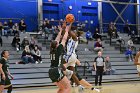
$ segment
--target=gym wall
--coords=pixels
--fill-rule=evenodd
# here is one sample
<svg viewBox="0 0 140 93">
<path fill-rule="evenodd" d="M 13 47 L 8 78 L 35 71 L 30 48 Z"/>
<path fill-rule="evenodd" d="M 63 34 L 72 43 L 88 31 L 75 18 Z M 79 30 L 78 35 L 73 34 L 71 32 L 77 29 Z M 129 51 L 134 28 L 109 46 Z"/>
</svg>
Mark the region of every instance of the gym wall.
<svg viewBox="0 0 140 93">
<path fill-rule="evenodd" d="M 38 25 L 37 18 L 38 12 L 37 5 L 38 7 L 37 2 L 37 0 L 0 0 L 0 18 L 21 18 L 25 19 L 25 23 L 27 24 L 27 31 L 32 31 L 36 29 L 37 29 L 37 23 Z M 12 20 L 15 22 L 19 22 L 21 20 Z M 6 21 L 4 20 L 0 20 L 1 21 Z"/>
</svg>

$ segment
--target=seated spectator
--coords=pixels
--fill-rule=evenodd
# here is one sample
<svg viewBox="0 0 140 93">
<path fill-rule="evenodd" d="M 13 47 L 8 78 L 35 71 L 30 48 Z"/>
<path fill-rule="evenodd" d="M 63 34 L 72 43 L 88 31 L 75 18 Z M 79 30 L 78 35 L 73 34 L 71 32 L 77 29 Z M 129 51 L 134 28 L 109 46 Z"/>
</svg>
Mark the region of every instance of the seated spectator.
<svg viewBox="0 0 140 93">
<path fill-rule="evenodd" d="M 41 63 L 42 63 L 41 52 L 36 44 L 34 48 L 32 51 L 32 55 L 36 63 L 36 64 Z"/>
<path fill-rule="evenodd" d="M 103 48 L 102 43 L 100 39 L 97 39 L 97 40 L 94 45 L 94 51 L 98 52 L 99 51 L 103 51 Z"/>
<path fill-rule="evenodd" d="M 22 19 L 19 24 L 19 29 L 21 32 L 25 32 L 26 30 L 26 24 L 23 19 Z"/>
<path fill-rule="evenodd" d="M 119 36 L 117 32 L 117 29 L 114 22 L 113 26 L 113 30 L 112 35 L 113 38 L 118 38 Z"/>
<path fill-rule="evenodd" d="M 113 70 L 111 65 L 110 58 L 108 55 L 105 60 L 105 65 L 106 69 L 105 73 L 106 75 L 110 75 L 114 73 L 116 71 L 114 70 Z"/>
<path fill-rule="evenodd" d="M 0 35 L 0 42 L 2 48 L 3 40 L 2 42 L 2 37 Z"/>
<path fill-rule="evenodd" d="M 59 31 L 57 27 L 58 26 L 54 26 L 54 33 L 52 38 L 54 41 Z"/>
<path fill-rule="evenodd" d="M 34 37 L 31 37 L 30 44 L 29 46 L 31 50 L 34 49 L 35 45 L 36 45 L 36 41 L 35 41 Z"/>
<path fill-rule="evenodd" d="M 14 34 L 19 34 L 19 28 L 18 23 L 15 23 L 12 28 L 13 30 L 14 36 L 16 35 Z"/>
<path fill-rule="evenodd" d="M 96 41 L 98 38 L 102 39 L 102 38 L 99 32 L 98 28 L 97 27 L 94 33 L 93 37 Z"/>
<path fill-rule="evenodd" d="M 1 21 L 0 23 L 0 35 L 2 36 L 3 29 L 3 25 Z"/>
<path fill-rule="evenodd" d="M 126 20 L 123 30 L 124 30 L 124 33 L 128 33 L 128 37 L 129 36 L 131 31 L 130 28 L 129 22 L 130 21 Z"/>
<path fill-rule="evenodd" d="M 24 50 L 25 46 L 28 46 L 29 45 L 29 41 L 27 37 L 24 37 L 23 41 L 22 41 L 21 46 Z"/>
<path fill-rule="evenodd" d="M 129 47 L 126 51 L 125 53 L 126 57 L 128 60 L 129 61 L 131 61 L 129 62 L 133 61 L 133 55 L 131 47 Z"/>
<path fill-rule="evenodd" d="M 119 36 L 117 32 L 117 29 L 114 22 L 113 24 L 112 21 L 109 25 L 108 31 L 108 35 L 112 38 L 118 38 Z"/>
<path fill-rule="evenodd" d="M 9 29 L 9 34 L 11 35 L 13 31 L 13 26 L 14 24 L 11 19 L 10 19 L 8 23 Z"/>
<path fill-rule="evenodd" d="M 87 31 L 86 34 L 87 43 L 88 45 L 88 41 L 91 40 L 92 40 L 92 35 L 90 31 Z"/>
<path fill-rule="evenodd" d="M 22 58 L 21 56 L 22 62 L 24 62 L 26 64 L 31 63 L 35 63 L 35 62 L 31 54 L 31 52 L 29 48 L 29 46 L 25 46 L 25 48 L 23 52 L 22 53 Z"/>
<path fill-rule="evenodd" d="M 6 21 L 5 20 L 3 27 L 4 30 L 3 35 L 8 36 L 9 32 L 9 27 Z"/>
<path fill-rule="evenodd" d="M 131 38 L 129 39 L 127 45 L 128 43 L 128 47 L 132 47 L 130 48 L 134 47 L 134 44 Z"/>
<path fill-rule="evenodd" d="M 12 44 L 13 47 L 16 47 L 16 50 L 19 51 L 20 49 L 20 38 L 18 34 L 17 33 L 13 39 Z"/>
<path fill-rule="evenodd" d="M 131 38 L 135 38 L 136 33 L 135 33 L 134 29 L 131 33 Z"/>
</svg>

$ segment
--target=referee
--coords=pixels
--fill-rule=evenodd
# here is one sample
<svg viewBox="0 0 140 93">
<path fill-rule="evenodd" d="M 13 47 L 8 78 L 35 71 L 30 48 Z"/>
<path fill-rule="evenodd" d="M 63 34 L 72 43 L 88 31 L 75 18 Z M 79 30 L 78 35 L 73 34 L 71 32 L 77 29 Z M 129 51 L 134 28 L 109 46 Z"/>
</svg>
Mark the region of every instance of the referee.
<svg viewBox="0 0 140 93">
<path fill-rule="evenodd" d="M 105 64 L 104 57 L 102 57 L 102 52 L 100 51 L 99 50 L 98 55 L 94 60 L 94 68 L 96 72 L 95 81 L 95 86 L 97 86 L 98 84 L 98 76 L 100 76 L 99 80 L 99 86 L 103 85 L 102 84 L 102 76 L 105 69 Z"/>
</svg>

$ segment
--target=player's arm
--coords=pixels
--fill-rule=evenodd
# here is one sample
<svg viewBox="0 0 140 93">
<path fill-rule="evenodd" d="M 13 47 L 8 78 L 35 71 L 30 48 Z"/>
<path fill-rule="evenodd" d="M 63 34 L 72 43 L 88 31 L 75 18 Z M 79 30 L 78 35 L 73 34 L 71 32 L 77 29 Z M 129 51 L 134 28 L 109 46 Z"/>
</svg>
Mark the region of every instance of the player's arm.
<svg viewBox="0 0 140 93">
<path fill-rule="evenodd" d="M 96 62 L 97 56 L 94 60 L 93 67 L 95 71 L 97 70 L 96 66 Z"/>
<path fill-rule="evenodd" d="M 65 44 L 67 40 L 68 34 L 68 33 L 71 29 L 71 26 L 72 22 L 70 25 L 66 27 L 65 32 L 65 33 L 61 42 L 61 43 L 63 46 L 64 48 L 65 46 Z"/>
<path fill-rule="evenodd" d="M 2 79 L 5 80 L 5 78 L 6 78 L 2 68 L 2 64 L 0 64 L 0 72 L 2 76 Z"/>
<path fill-rule="evenodd" d="M 140 65 L 140 63 L 138 63 L 138 59 L 140 55 L 140 52 L 138 52 L 135 58 L 134 63 L 136 65 Z"/>
<path fill-rule="evenodd" d="M 96 72 L 97 69 L 96 66 L 96 62 L 94 62 L 93 66 Z"/>
<path fill-rule="evenodd" d="M 14 78 L 11 74 L 8 68 L 7 71 L 8 69 L 7 74 L 11 77 L 12 81 Z"/>
</svg>

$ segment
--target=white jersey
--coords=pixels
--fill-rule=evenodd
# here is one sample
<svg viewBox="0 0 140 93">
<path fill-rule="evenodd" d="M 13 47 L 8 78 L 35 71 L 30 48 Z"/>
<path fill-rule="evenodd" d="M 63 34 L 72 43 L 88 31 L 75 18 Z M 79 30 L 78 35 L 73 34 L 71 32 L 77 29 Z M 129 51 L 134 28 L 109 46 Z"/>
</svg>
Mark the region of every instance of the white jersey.
<svg viewBox="0 0 140 93">
<path fill-rule="evenodd" d="M 74 41 L 71 37 L 68 41 L 67 46 L 67 53 L 65 54 L 70 55 L 72 55 L 72 53 L 76 54 L 75 51 L 78 45 L 78 41 Z"/>
<path fill-rule="evenodd" d="M 71 37 L 68 41 L 67 46 L 67 51 L 65 56 L 65 60 L 68 64 L 66 65 L 75 67 L 76 59 L 77 61 L 77 56 L 75 52 L 76 49 L 78 45 L 78 41 L 74 41 Z"/>
</svg>

